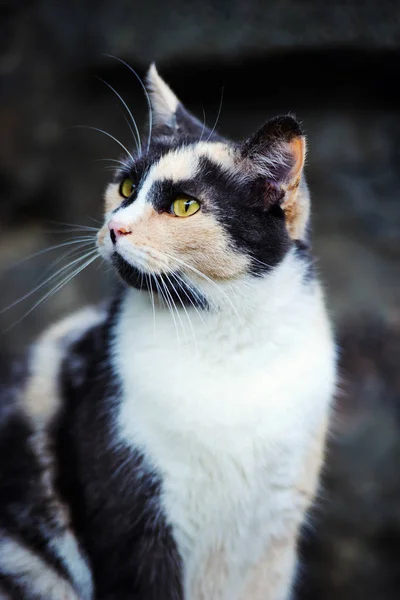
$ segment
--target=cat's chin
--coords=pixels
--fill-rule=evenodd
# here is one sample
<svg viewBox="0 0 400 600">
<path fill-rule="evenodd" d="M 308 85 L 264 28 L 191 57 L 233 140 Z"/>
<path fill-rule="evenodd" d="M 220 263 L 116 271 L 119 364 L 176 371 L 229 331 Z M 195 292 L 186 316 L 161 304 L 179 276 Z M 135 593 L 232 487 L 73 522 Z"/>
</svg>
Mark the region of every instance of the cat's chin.
<svg viewBox="0 0 400 600">
<path fill-rule="evenodd" d="M 162 297 L 167 304 L 172 301 L 178 305 L 192 306 L 197 308 L 208 309 L 209 307 L 207 300 L 199 290 L 188 284 L 185 284 L 184 279 L 178 271 L 176 274 L 169 273 L 168 277 L 161 275 L 151 275 L 139 269 L 124 259 L 118 252 L 114 252 L 110 258 L 119 275 L 127 285 L 138 290 L 152 292 Z"/>
<path fill-rule="evenodd" d="M 149 277 L 146 277 L 146 274 L 133 265 L 132 265 L 121 256 L 118 252 L 114 252 L 111 257 L 112 262 L 118 273 L 121 278 L 131 287 L 133 287 L 139 290 L 149 290 L 148 281 Z"/>
</svg>

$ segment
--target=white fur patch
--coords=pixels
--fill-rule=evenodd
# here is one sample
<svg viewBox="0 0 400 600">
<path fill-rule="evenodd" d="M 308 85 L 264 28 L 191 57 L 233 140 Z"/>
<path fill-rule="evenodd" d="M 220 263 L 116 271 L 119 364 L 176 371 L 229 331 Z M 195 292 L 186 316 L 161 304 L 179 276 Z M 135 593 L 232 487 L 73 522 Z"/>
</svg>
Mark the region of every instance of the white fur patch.
<svg viewBox="0 0 400 600">
<path fill-rule="evenodd" d="M 149 174 L 149 179 L 156 181 L 170 180 L 174 182 L 178 182 L 182 180 L 190 179 L 195 177 L 198 165 L 198 153 L 191 147 L 183 148 L 173 150 L 164 155 L 160 159 L 152 168 Z"/>
<path fill-rule="evenodd" d="M 183 149 L 169 152 L 152 166 L 134 201 L 126 207 L 116 211 L 115 216 L 119 222 L 132 226 L 143 217 L 144 213 L 149 207 L 149 193 L 151 188 L 156 181 L 162 181 L 168 179 L 173 181 L 177 181 L 191 178 L 195 176 L 198 163 L 196 155 L 189 149 Z M 118 193 L 114 187 L 109 194 Z"/>
<path fill-rule="evenodd" d="M 7 576 L 11 576 L 16 579 L 16 583 L 22 586 L 27 586 L 31 594 L 47 600 L 79 600 L 79 596 L 75 592 L 69 583 L 44 562 L 43 562 L 39 556 L 10 537 L 0 534 L 0 570 Z M 92 595 L 81 596 L 84 600 L 89 599 Z"/>
<path fill-rule="evenodd" d="M 222 142 L 207 142 L 199 142 L 195 147 L 196 154 L 207 157 L 213 162 L 224 169 L 234 171 L 237 175 L 238 171 L 235 161 L 236 158 L 234 149 L 228 145 Z"/>
<path fill-rule="evenodd" d="M 54 417 L 60 405 L 60 399 L 58 389 L 58 375 L 61 362 L 66 353 L 67 347 L 80 337 L 88 329 L 104 319 L 104 313 L 94 308 L 86 308 L 62 320 L 51 327 L 42 335 L 33 347 L 30 364 L 31 377 L 24 392 L 22 401 L 25 412 L 39 424 L 45 425 Z"/>
<path fill-rule="evenodd" d="M 64 534 L 54 539 L 52 545 L 54 551 L 64 563 L 76 587 L 79 591 L 79 596 L 80 600 L 90 600 L 93 596 L 93 589 L 92 576 L 85 559 L 78 545 L 76 538 L 68 529 Z"/>
<path fill-rule="evenodd" d="M 169 123 L 173 117 L 177 109 L 179 102 L 177 98 L 170 88 L 159 75 L 153 62 L 147 74 L 147 85 L 150 95 L 153 112 L 153 118 L 155 123 Z"/>
<path fill-rule="evenodd" d="M 164 509 L 183 558 L 186 596 L 190 600 L 234 600 L 244 597 L 248 585 L 257 586 L 249 577 L 276 541 L 288 538 L 294 543 L 305 509 L 304 499 L 296 487 L 302 478 L 310 447 L 326 420 L 334 388 L 335 351 L 318 284 L 304 286 L 302 264 L 290 253 L 270 275 L 220 287 L 230 296 L 222 311 L 197 313 L 189 307 L 187 316 L 178 305 L 179 318 L 158 306 L 154 323 L 150 298 L 133 290 L 126 297 L 116 332 L 114 366 L 122 378 L 124 394 L 117 423 L 122 440 L 129 445 L 140 447 L 162 476 Z M 276 590 L 290 589 L 292 568 L 277 568 Z M 225 574 L 213 576 L 209 566 L 213 556 L 218 556 Z M 264 590 L 266 600 L 276 600 L 269 588 Z"/>
</svg>

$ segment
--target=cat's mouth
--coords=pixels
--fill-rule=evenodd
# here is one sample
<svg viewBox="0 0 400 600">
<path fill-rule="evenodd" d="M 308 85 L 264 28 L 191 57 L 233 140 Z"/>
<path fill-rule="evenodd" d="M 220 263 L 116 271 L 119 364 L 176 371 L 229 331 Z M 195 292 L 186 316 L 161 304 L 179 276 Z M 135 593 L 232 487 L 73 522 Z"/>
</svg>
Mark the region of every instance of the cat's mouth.
<svg viewBox="0 0 400 600">
<path fill-rule="evenodd" d="M 111 261 L 114 265 L 121 276 L 128 284 L 141 289 L 146 286 L 132 283 L 149 277 L 161 275 L 165 271 L 169 272 L 171 268 L 166 258 L 157 255 L 148 248 L 141 248 L 134 245 L 124 243 L 124 240 L 112 240 L 108 229 L 105 225 L 99 232 L 97 238 L 97 246 L 101 256 L 107 261 Z"/>
<path fill-rule="evenodd" d="M 133 265 L 124 258 L 121 254 L 116 251 L 114 251 L 111 257 L 112 262 L 117 271 L 119 275 L 128 285 L 137 289 L 148 289 L 146 285 L 146 279 L 150 278 L 146 276 L 145 271 Z"/>
<path fill-rule="evenodd" d="M 157 275 L 161 275 L 165 270 L 170 271 L 170 268 L 166 261 L 154 256 L 148 249 L 143 249 L 129 244 L 128 247 L 122 243 L 114 244 L 112 251 L 112 261 L 114 255 L 118 256 L 124 262 L 144 275 L 148 275 L 152 274 Z"/>
<path fill-rule="evenodd" d="M 103 227 L 98 236 L 98 249 L 103 258 L 112 263 L 121 279 L 129 286 L 138 290 L 148 292 L 152 298 L 156 297 L 167 306 L 177 305 L 182 307 L 209 308 L 209 303 L 204 294 L 199 288 L 194 281 L 181 270 L 179 262 L 149 247 L 136 247 L 131 244 L 125 245 L 123 239 L 113 244 L 107 227 Z"/>
<path fill-rule="evenodd" d="M 111 260 L 119 275 L 129 286 L 139 290 L 155 294 L 168 306 L 174 305 L 181 306 L 192 306 L 198 308 L 208 308 L 208 302 L 204 296 L 193 284 L 188 282 L 183 274 L 179 271 L 166 273 L 156 273 L 148 271 L 145 267 L 141 268 L 130 263 L 118 252 L 114 251 L 111 257 Z"/>
</svg>

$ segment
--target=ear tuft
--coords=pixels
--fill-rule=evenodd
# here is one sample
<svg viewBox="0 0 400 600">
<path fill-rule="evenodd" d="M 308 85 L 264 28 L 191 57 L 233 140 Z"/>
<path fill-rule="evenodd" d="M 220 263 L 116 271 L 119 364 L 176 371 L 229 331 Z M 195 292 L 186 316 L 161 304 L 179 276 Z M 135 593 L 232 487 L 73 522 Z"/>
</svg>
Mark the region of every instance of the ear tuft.
<svg viewBox="0 0 400 600">
<path fill-rule="evenodd" d="M 296 137 L 300 137 L 304 135 L 300 125 L 293 115 L 287 114 L 289 115 L 279 116 L 269 120 L 265 126 L 265 134 L 269 135 L 272 139 L 277 138 L 289 142 Z"/>
<path fill-rule="evenodd" d="M 148 71 L 146 79 L 146 86 L 149 92 L 153 113 L 153 120 L 155 125 L 162 125 L 170 127 L 174 125 L 175 114 L 179 105 L 179 100 L 159 74 L 154 63 L 152 63 Z"/>
</svg>

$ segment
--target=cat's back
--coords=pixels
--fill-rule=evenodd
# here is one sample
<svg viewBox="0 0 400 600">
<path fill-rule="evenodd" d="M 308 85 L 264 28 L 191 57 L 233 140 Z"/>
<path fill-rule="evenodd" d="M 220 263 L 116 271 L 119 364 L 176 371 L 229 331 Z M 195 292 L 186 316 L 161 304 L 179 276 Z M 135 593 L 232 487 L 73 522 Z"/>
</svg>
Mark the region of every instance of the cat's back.
<svg viewBox="0 0 400 600">
<path fill-rule="evenodd" d="M 53 421 L 63 406 L 60 384 L 60 377 L 63 363 L 73 344 L 90 330 L 99 326 L 105 317 L 105 311 L 90 307 L 61 321 L 47 330 L 21 359 L 13 361 L 2 361 L 0 368 L 0 598 L 46 598 L 50 600 L 84 598 L 88 600 L 92 597 L 92 584 L 90 572 L 82 552 L 70 527 L 69 511 L 60 498 L 54 486 L 54 477 L 57 467 L 51 444 L 49 430 Z"/>
</svg>

